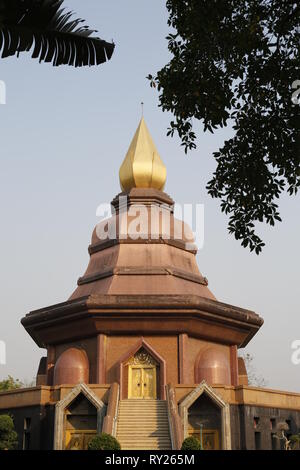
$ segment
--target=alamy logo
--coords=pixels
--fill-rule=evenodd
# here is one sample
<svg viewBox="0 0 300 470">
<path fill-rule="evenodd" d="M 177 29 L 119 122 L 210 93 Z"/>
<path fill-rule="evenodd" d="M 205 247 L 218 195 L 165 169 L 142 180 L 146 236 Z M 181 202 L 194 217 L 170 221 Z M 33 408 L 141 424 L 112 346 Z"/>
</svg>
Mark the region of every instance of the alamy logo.
<svg viewBox="0 0 300 470">
<path fill-rule="evenodd" d="M 295 365 L 300 365 L 300 340 L 294 340 L 291 346 L 291 348 L 295 350 L 292 355 L 291 358 L 292 363 Z"/>
<path fill-rule="evenodd" d="M 0 80 L 0 105 L 5 105 L 6 103 L 6 85 L 4 81 Z"/>
<path fill-rule="evenodd" d="M 120 211 L 112 210 L 112 217 L 109 217 L 111 210 L 110 204 L 106 203 L 100 204 L 97 209 L 96 214 L 101 220 L 96 227 L 96 234 L 99 240 L 115 240 L 116 238 L 123 239 L 139 240 L 158 239 L 168 240 L 173 239 L 184 243 L 186 249 L 194 251 L 197 245 L 198 249 L 202 249 L 204 244 L 204 204 L 191 204 L 175 205 L 174 218 L 171 212 L 165 208 L 154 206 L 150 208 L 142 203 L 134 204 L 128 207 L 128 201 L 127 196 L 119 196 L 119 203 Z M 128 210 L 124 210 L 127 206 Z"/>
<path fill-rule="evenodd" d="M 4 341 L 0 341 L 0 365 L 5 365 L 6 363 L 6 345 Z"/>
<path fill-rule="evenodd" d="M 292 95 L 292 100 L 293 104 L 298 105 L 300 105 L 300 80 L 295 80 L 292 85 L 292 89 L 296 90 Z"/>
</svg>

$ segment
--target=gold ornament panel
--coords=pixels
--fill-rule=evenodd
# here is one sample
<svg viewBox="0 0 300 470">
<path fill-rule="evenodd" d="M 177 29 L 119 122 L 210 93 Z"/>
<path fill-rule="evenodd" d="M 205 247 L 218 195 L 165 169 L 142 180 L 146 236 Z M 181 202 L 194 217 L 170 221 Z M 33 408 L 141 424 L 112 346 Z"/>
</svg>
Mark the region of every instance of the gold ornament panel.
<svg viewBox="0 0 300 470">
<path fill-rule="evenodd" d="M 127 365 L 134 365 L 147 366 L 145 365 L 153 366 L 157 366 L 158 364 L 150 354 L 143 348 L 141 348 L 135 355 L 131 357 L 127 363 Z"/>
</svg>

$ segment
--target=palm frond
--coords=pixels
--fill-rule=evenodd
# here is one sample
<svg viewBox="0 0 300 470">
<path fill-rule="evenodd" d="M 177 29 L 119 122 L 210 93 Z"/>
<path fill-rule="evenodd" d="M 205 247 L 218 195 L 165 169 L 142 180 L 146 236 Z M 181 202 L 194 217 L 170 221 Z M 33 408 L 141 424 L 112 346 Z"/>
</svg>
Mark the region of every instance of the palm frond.
<svg viewBox="0 0 300 470">
<path fill-rule="evenodd" d="M 73 12 L 67 12 L 62 7 L 65 0 L 0 0 L 0 52 L 2 49 L 2 59 L 22 52 L 29 51 L 33 48 L 32 57 L 45 62 L 52 62 L 54 66 L 69 65 L 77 67 L 98 65 L 105 62 L 111 58 L 115 47 L 113 43 L 109 43 L 97 37 L 90 37 L 95 31 L 81 24 L 85 21 L 81 19 L 72 19 Z"/>
</svg>

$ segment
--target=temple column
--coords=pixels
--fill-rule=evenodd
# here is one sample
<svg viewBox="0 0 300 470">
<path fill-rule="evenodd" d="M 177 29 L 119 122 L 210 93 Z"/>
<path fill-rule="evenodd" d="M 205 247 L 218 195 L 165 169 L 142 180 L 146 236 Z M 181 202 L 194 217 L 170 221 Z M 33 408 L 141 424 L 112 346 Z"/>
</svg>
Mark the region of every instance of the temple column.
<svg viewBox="0 0 300 470">
<path fill-rule="evenodd" d="M 187 365 L 186 356 L 186 351 L 188 336 L 187 334 L 180 334 L 178 338 L 178 345 L 179 353 L 178 357 L 179 367 L 179 383 L 181 384 L 188 383 L 187 376 L 188 369 Z"/>
<path fill-rule="evenodd" d="M 237 347 L 236 345 L 232 345 L 230 348 L 230 360 L 231 380 L 231 385 L 236 386 L 238 385 L 238 358 Z"/>
<path fill-rule="evenodd" d="M 106 347 L 107 339 L 106 335 L 100 333 L 97 337 L 97 372 L 96 379 L 98 384 L 105 384 L 106 382 Z"/>
</svg>

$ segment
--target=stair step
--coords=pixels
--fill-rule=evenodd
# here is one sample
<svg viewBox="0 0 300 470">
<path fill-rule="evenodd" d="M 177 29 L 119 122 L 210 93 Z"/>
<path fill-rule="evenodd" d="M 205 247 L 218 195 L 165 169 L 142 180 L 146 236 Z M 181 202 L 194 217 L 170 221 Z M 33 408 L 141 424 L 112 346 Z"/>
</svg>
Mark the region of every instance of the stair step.
<svg viewBox="0 0 300 470">
<path fill-rule="evenodd" d="M 165 408 L 166 406 L 165 404 L 157 405 L 159 404 L 153 403 L 144 402 L 138 403 L 129 403 L 129 402 L 125 404 L 125 403 L 120 402 L 120 406 L 124 408 L 129 407 L 138 407 L 143 408 L 141 407 L 156 408 Z"/>
<path fill-rule="evenodd" d="M 148 419 L 166 419 L 168 418 L 168 414 L 159 414 L 161 415 L 153 414 L 146 414 L 148 415 L 142 414 L 125 414 L 119 411 L 119 412 L 118 416 L 122 416 L 123 418 L 130 419 L 130 418 L 133 419 L 141 421 L 144 421 Z"/>
<path fill-rule="evenodd" d="M 118 429 L 131 430 L 137 429 L 144 430 L 150 430 L 157 431 L 158 429 L 161 430 L 169 430 L 169 425 L 165 423 L 161 423 L 161 425 L 150 425 L 146 426 L 144 425 L 142 426 L 130 425 L 123 423 L 118 423 Z"/>
<path fill-rule="evenodd" d="M 119 409 L 125 412 L 127 411 L 138 412 L 167 412 L 167 409 L 165 408 L 156 408 L 156 407 L 152 409 L 151 407 L 140 407 L 142 408 L 136 407 L 131 407 L 127 406 L 129 407 L 120 407 Z"/>
<path fill-rule="evenodd" d="M 148 430 L 152 431 L 163 430 L 169 430 L 169 426 L 167 424 L 163 423 L 159 426 L 143 426 L 142 428 L 137 426 L 129 426 L 125 424 L 118 424 L 118 430 L 127 430 L 125 431 L 133 430 L 139 428 L 139 430 L 143 430 L 148 431 Z"/>
<path fill-rule="evenodd" d="M 162 430 L 158 430 L 152 431 L 153 430 L 148 431 L 144 431 L 144 432 L 139 430 L 131 431 L 131 432 L 124 429 L 125 430 L 118 430 L 117 435 L 129 436 L 149 436 L 158 437 L 167 436 L 169 439 L 169 432 L 167 429 L 163 431 Z"/>
<path fill-rule="evenodd" d="M 157 405 L 159 404 L 153 403 L 144 402 L 138 403 L 129 403 L 129 402 L 125 404 L 125 403 L 120 402 L 120 406 L 125 408 L 128 407 L 139 407 L 160 408 L 165 408 L 166 406 L 165 404 Z"/>
<path fill-rule="evenodd" d="M 168 419 L 168 415 L 127 415 L 122 415 L 124 414 L 119 412 L 119 416 L 123 418 L 124 419 L 129 419 L 142 422 L 142 421 L 144 422 L 149 419 L 164 420 Z"/>
<path fill-rule="evenodd" d="M 159 445 L 155 444 L 137 444 L 139 445 L 126 444 L 122 445 L 121 443 L 121 449 L 124 450 L 171 450 L 171 445 L 169 444 L 163 444 Z"/>
<path fill-rule="evenodd" d="M 128 405 L 124 406 L 120 405 L 120 409 L 126 410 L 127 409 L 144 410 L 164 410 L 168 409 L 164 406 L 149 406 L 146 404 L 141 405 L 143 406 L 139 405 Z"/>
<path fill-rule="evenodd" d="M 145 403 L 137 404 L 133 404 L 127 403 L 129 404 L 124 404 L 120 403 L 120 407 L 123 408 L 138 408 L 143 409 L 141 408 L 158 409 L 164 409 L 167 407 L 164 405 L 148 404 L 147 402 Z"/>
<path fill-rule="evenodd" d="M 163 428 L 150 428 L 146 429 L 134 428 L 124 428 L 126 427 L 120 428 L 120 426 L 117 430 L 118 435 L 120 433 L 124 434 L 126 433 L 131 435 L 136 434 L 145 434 L 150 435 L 155 433 L 155 435 L 168 434 L 169 436 L 169 430 L 167 427 Z"/>
<path fill-rule="evenodd" d="M 122 447 L 122 450 L 127 451 L 137 451 L 141 450 L 152 451 L 156 450 L 159 451 L 164 451 L 171 450 L 171 447 L 164 446 L 162 447 L 155 447 L 155 448 L 151 446 L 149 447 L 144 446 L 140 447 L 134 447 L 130 446 L 132 447 Z"/>
<path fill-rule="evenodd" d="M 120 442 L 121 448 L 122 450 L 127 449 L 133 450 L 134 449 L 138 448 L 142 450 L 151 449 L 151 450 L 160 449 L 166 450 L 167 449 L 171 449 L 171 444 L 169 443 L 159 443 L 155 442 L 151 443 L 146 442 L 134 443 L 124 443 Z"/>
<path fill-rule="evenodd" d="M 161 428 L 161 426 L 163 426 L 167 428 L 169 428 L 168 422 L 164 421 L 159 422 L 159 421 L 150 421 L 146 424 L 143 422 L 139 422 L 141 423 L 134 421 L 135 422 L 122 421 L 118 421 L 118 426 L 129 429 L 135 428 L 148 429 L 154 429 Z"/>
<path fill-rule="evenodd" d="M 123 421 L 127 421 L 128 420 L 136 422 L 144 423 L 150 421 L 150 420 L 161 421 L 166 421 L 168 420 L 168 416 L 167 415 L 165 416 L 132 416 L 133 415 L 127 416 L 123 416 L 123 414 L 121 414 L 120 419 L 122 418 Z"/>
<path fill-rule="evenodd" d="M 160 446 L 171 446 L 171 441 L 169 440 L 158 440 L 154 441 L 149 439 L 144 439 L 146 440 L 134 440 L 136 441 L 128 440 L 121 440 L 119 441 L 122 447 L 125 446 L 127 447 L 132 446 L 143 446 L 141 445 L 148 446 L 155 446 L 153 445 Z"/>
<path fill-rule="evenodd" d="M 139 421 L 144 421 L 148 419 L 158 419 L 160 420 L 169 418 L 168 417 L 167 413 L 166 415 L 124 415 L 124 414 L 119 412 L 119 416 L 120 416 L 124 419 L 129 419 Z"/>
<path fill-rule="evenodd" d="M 132 420 L 126 419 L 122 419 L 118 420 L 118 423 L 123 424 L 134 425 L 134 424 L 142 426 L 145 425 L 153 425 L 157 424 L 168 423 L 168 420 L 166 419 L 156 419 L 152 418 L 154 419 L 150 419 L 145 422 L 145 420 L 141 420 L 131 419 Z"/>
<path fill-rule="evenodd" d="M 121 421 L 122 420 L 118 421 L 118 425 L 121 425 L 130 428 L 135 427 L 139 427 L 144 428 L 144 426 L 151 427 L 149 428 L 154 428 L 165 424 L 166 428 L 168 425 L 168 421 L 166 420 L 160 420 L 162 421 L 156 420 L 150 420 L 146 423 L 143 421 L 139 422 L 135 421 L 129 421 L 127 420 Z"/>
<path fill-rule="evenodd" d="M 166 407 L 148 406 L 131 406 L 127 405 L 129 406 L 120 406 L 120 409 L 124 410 L 128 409 L 139 410 L 160 410 L 160 411 L 168 409 Z"/>
<path fill-rule="evenodd" d="M 168 415 L 167 411 L 156 411 L 156 410 L 152 412 L 148 410 L 147 411 L 129 410 L 123 411 L 125 410 L 119 410 L 119 413 L 126 416 L 141 416 L 145 417 L 150 416 L 168 416 Z"/>
<path fill-rule="evenodd" d="M 134 440 L 134 442 L 129 436 L 126 438 L 121 438 L 121 442 L 126 443 L 131 443 L 131 444 L 143 442 L 152 444 L 153 442 L 160 443 L 170 442 L 170 438 L 168 437 L 160 437 L 162 438 L 156 437 L 151 437 L 151 436 L 146 438 L 142 436 L 137 436 Z"/>
<path fill-rule="evenodd" d="M 117 430 L 117 435 L 124 436 L 126 437 L 127 436 L 131 438 L 131 437 L 138 436 L 159 437 L 168 437 L 169 439 L 169 432 L 168 430 L 162 431 L 156 431 L 142 432 L 138 430 L 132 432 L 124 430 L 119 430 L 118 432 Z"/>
<path fill-rule="evenodd" d="M 166 410 L 158 411 L 156 410 L 152 412 L 150 410 L 144 411 L 145 410 L 140 411 L 136 410 L 129 410 L 123 411 L 125 410 L 119 410 L 119 412 L 123 415 L 129 416 L 133 415 L 134 416 L 167 416 L 168 414 Z"/>
<path fill-rule="evenodd" d="M 161 400 L 156 400 L 146 399 L 140 398 L 142 399 L 130 399 L 120 400 L 120 404 L 143 404 L 143 403 L 159 405 L 164 406 L 166 405 L 165 401 Z"/>
<path fill-rule="evenodd" d="M 117 439 L 121 441 L 119 442 L 124 442 L 124 440 L 128 440 L 131 442 L 137 442 L 139 438 L 140 439 L 147 442 L 152 439 L 157 439 L 159 442 L 163 440 L 170 441 L 170 438 L 168 434 L 160 435 L 161 436 L 155 438 L 152 434 L 141 434 L 137 435 L 121 434 L 117 434 Z"/>
<path fill-rule="evenodd" d="M 165 409 L 154 409 L 152 410 L 148 408 L 146 409 L 141 409 L 129 408 L 129 407 L 125 409 L 121 408 L 120 407 L 120 411 L 130 413 L 163 413 L 167 413 L 167 410 Z"/>
<path fill-rule="evenodd" d="M 123 416 L 123 415 L 119 418 L 121 419 L 122 417 L 122 420 L 127 422 L 127 421 L 143 423 L 150 421 L 166 421 L 168 420 L 168 416 L 146 416 L 148 417 L 142 416 L 144 417 L 136 416 Z"/>
<path fill-rule="evenodd" d="M 163 438 L 167 437 L 169 440 L 170 436 L 167 431 L 158 431 L 142 432 L 138 431 L 140 430 L 136 430 L 133 432 L 127 432 L 124 430 L 121 431 L 117 431 L 117 435 L 121 435 L 125 438 L 127 437 L 131 439 L 131 438 L 135 437 L 139 438 L 139 436 L 143 439 L 146 435 L 150 438 L 156 439 Z"/>
<path fill-rule="evenodd" d="M 120 443 L 123 450 L 170 450 L 172 447 L 170 436 L 167 405 L 164 400 L 152 400 L 127 399 L 119 401 L 119 407 L 117 425 L 117 432 L 116 436 Z"/>
<path fill-rule="evenodd" d="M 123 445 L 122 450 L 152 450 L 150 451 L 156 450 L 160 450 L 162 451 L 167 450 L 171 450 L 171 446 L 150 446 L 142 445 L 144 446 L 124 446 Z"/>
<path fill-rule="evenodd" d="M 131 407 L 136 406 L 145 406 L 161 408 L 166 407 L 166 405 L 167 404 L 163 403 L 150 402 L 146 400 L 147 401 L 130 402 L 132 401 L 128 402 L 125 403 L 121 401 L 120 404 L 120 406 L 124 407 L 129 406 Z"/>
<path fill-rule="evenodd" d="M 121 412 L 127 414 L 134 414 L 138 415 L 143 414 L 141 415 L 154 414 L 158 414 L 167 415 L 167 410 L 136 410 L 130 409 L 126 410 L 120 409 Z"/>
</svg>

